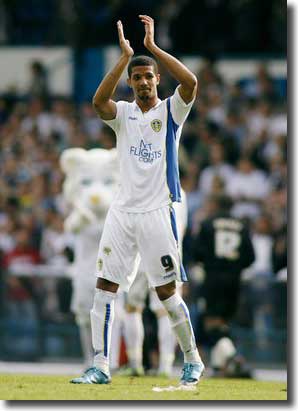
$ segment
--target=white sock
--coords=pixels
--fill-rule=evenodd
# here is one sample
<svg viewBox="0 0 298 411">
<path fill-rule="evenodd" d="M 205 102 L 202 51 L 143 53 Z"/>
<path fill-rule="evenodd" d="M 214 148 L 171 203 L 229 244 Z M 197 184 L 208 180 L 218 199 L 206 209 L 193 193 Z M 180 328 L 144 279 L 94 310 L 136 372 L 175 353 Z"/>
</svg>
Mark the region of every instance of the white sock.
<svg viewBox="0 0 298 411">
<path fill-rule="evenodd" d="M 143 350 L 144 332 L 144 328 L 142 318 L 142 314 L 139 312 L 134 312 L 128 313 L 127 311 L 125 315 L 124 328 L 124 334 L 127 353 L 129 361 L 130 367 L 135 368 L 139 368 L 143 366 L 142 362 L 143 360 Z"/>
<path fill-rule="evenodd" d="M 117 296 L 115 300 L 114 307 L 115 314 L 114 319 L 112 330 L 111 342 L 110 355 L 110 366 L 111 370 L 115 370 L 119 368 L 120 353 L 121 343 L 121 339 L 123 330 L 124 312 L 123 304 L 121 298 L 119 298 L 119 294 L 117 292 Z"/>
<path fill-rule="evenodd" d="M 225 365 L 227 360 L 231 357 L 236 354 L 236 349 L 233 343 L 230 338 L 226 337 L 222 337 L 211 350 L 210 355 L 210 362 L 212 367 L 221 369 Z"/>
<path fill-rule="evenodd" d="M 170 376 L 172 373 L 172 369 L 175 357 L 175 349 L 177 341 L 172 329 L 170 321 L 167 315 L 163 315 L 157 319 L 158 325 L 158 333 L 159 355 L 159 373 L 165 373 Z"/>
<path fill-rule="evenodd" d="M 116 294 L 111 292 L 105 291 L 100 289 L 96 289 L 95 293 L 93 306 L 90 312 L 92 335 L 92 341 L 95 354 L 93 363 L 95 367 L 100 368 L 104 373 L 109 374 L 109 359 L 112 327 L 114 316 L 114 301 Z"/>
<path fill-rule="evenodd" d="M 79 328 L 80 338 L 81 345 L 84 359 L 84 364 L 85 368 L 89 368 L 92 364 L 93 362 L 93 358 L 92 337 L 91 330 L 90 315 L 87 315 L 87 313 L 80 313 L 76 314 L 76 322 Z"/>
<path fill-rule="evenodd" d="M 178 341 L 181 349 L 184 355 L 184 362 L 201 362 L 201 358 L 197 349 L 194 335 L 192 327 L 189 316 L 189 312 L 187 307 L 180 295 L 176 292 L 173 296 L 165 300 L 161 301 L 165 308 L 168 313 L 171 324 Z"/>
</svg>

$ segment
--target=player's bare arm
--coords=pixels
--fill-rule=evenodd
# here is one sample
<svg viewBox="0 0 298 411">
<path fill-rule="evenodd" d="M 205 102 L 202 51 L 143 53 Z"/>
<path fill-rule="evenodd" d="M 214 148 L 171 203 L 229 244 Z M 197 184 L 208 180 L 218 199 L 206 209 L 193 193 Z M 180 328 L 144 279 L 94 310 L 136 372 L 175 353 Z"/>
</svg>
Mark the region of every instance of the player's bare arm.
<svg viewBox="0 0 298 411">
<path fill-rule="evenodd" d="M 166 68 L 173 77 L 180 83 L 179 90 L 180 95 L 185 103 L 192 101 L 197 92 L 197 79 L 195 75 L 183 64 L 177 59 L 157 46 L 154 39 L 154 20 L 150 16 L 144 15 L 139 15 L 140 20 L 144 23 L 145 29 L 144 45 Z"/>
<path fill-rule="evenodd" d="M 98 114 L 103 120 L 113 120 L 116 116 L 117 110 L 115 102 L 111 99 L 117 86 L 121 76 L 134 52 L 134 51 L 130 45 L 129 40 L 126 39 L 124 35 L 122 22 L 119 20 L 117 23 L 118 34 L 120 47 L 122 51 L 121 55 L 117 63 L 113 69 L 106 75 L 100 84 L 93 98 L 93 105 L 95 110 Z"/>
</svg>

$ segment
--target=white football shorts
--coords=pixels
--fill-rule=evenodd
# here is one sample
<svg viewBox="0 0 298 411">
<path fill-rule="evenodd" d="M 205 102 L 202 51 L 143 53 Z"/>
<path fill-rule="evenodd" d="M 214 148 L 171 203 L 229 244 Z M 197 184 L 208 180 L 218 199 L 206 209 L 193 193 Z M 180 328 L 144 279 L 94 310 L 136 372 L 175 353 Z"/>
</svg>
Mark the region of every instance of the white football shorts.
<svg viewBox="0 0 298 411">
<path fill-rule="evenodd" d="M 96 271 L 96 276 L 110 281 L 119 284 L 124 291 L 128 291 L 136 275 L 139 263 L 141 258 L 144 270 L 147 274 L 150 287 L 157 287 L 168 283 L 174 280 L 179 281 L 188 281 L 181 261 L 178 246 L 177 230 L 175 212 L 171 206 L 164 206 L 164 207 L 151 211 L 143 213 L 135 213 L 125 212 L 111 207 L 107 215 L 102 235 L 99 246 Z"/>
</svg>

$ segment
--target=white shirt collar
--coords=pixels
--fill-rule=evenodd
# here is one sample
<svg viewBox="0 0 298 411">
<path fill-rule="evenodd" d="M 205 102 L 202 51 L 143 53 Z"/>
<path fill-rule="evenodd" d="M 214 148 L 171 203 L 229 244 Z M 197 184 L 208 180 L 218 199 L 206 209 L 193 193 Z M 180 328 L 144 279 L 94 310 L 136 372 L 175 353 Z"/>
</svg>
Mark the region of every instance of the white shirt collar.
<svg viewBox="0 0 298 411">
<path fill-rule="evenodd" d="M 147 113 L 152 110 L 157 108 L 160 104 L 162 101 L 162 100 L 158 98 L 156 105 L 155 105 L 152 107 L 147 111 L 144 113 Z M 134 100 L 132 104 L 133 104 L 133 107 L 134 111 L 138 111 L 138 110 L 142 111 L 141 110 L 137 103 L 136 104 L 136 100 Z"/>
</svg>

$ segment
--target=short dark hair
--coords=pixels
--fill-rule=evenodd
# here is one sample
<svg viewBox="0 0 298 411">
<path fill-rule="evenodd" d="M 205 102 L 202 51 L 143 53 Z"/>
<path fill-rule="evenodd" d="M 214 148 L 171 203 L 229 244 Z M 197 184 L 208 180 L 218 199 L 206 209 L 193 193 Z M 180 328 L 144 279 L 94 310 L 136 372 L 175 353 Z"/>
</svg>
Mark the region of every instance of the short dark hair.
<svg viewBox="0 0 298 411">
<path fill-rule="evenodd" d="M 132 72 L 132 68 L 138 66 L 153 66 L 153 68 L 156 75 L 158 72 L 158 66 L 156 60 L 148 56 L 144 55 L 140 55 L 140 56 L 133 57 L 130 62 L 127 69 L 129 78 L 131 77 Z"/>
<path fill-rule="evenodd" d="M 209 196 L 208 200 L 214 203 L 215 203 L 217 208 L 222 211 L 229 212 L 233 205 L 233 203 L 232 198 L 225 194 L 213 194 Z"/>
</svg>

